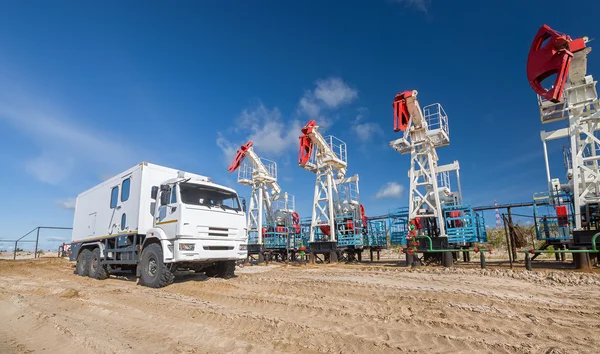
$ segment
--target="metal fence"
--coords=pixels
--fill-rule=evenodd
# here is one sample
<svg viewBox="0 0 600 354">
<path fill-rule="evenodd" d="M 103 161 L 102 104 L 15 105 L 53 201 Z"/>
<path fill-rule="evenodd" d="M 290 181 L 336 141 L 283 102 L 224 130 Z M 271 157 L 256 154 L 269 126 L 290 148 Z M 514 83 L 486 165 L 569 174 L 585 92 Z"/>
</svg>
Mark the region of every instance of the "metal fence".
<svg viewBox="0 0 600 354">
<path fill-rule="evenodd" d="M 13 259 L 16 260 L 18 247 L 19 243 L 31 243 L 35 242 L 34 258 L 38 258 L 39 256 L 38 252 L 38 248 L 40 236 L 40 230 L 72 230 L 72 227 L 66 227 L 44 226 L 38 226 L 19 238 L 14 240 L 0 239 L 0 241 L 5 242 L 14 242 L 14 254 Z M 33 234 L 35 231 L 36 235 L 36 240 L 23 240 L 24 238 Z"/>
</svg>

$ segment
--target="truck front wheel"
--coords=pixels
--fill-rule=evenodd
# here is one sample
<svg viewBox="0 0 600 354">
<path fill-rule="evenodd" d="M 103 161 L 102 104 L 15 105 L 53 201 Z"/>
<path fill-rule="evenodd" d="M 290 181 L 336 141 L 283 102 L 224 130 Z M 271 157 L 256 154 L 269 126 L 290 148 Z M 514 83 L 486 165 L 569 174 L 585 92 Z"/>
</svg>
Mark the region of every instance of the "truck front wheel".
<svg viewBox="0 0 600 354">
<path fill-rule="evenodd" d="M 142 253 L 141 264 L 141 284 L 153 288 L 160 288 L 172 284 L 174 280 L 174 276 L 170 269 L 163 261 L 163 254 L 161 246 L 158 244 L 154 243 L 145 248 Z"/>
<path fill-rule="evenodd" d="M 84 276 L 88 275 L 89 269 L 89 262 L 91 253 L 89 249 L 85 249 L 81 250 L 77 257 L 76 268 L 76 273 L 80 276 Z"/>
<path fill-rule="evenodd" d="M 96 247 L 91 253 L 89 260 L 89 274 L 88 272 L 89 277 L 94 279 L 103 280 L 109 277 L 109 273 L 107 265 L 101 263 L 101 255 L 100 248 Z"/>
</svg>

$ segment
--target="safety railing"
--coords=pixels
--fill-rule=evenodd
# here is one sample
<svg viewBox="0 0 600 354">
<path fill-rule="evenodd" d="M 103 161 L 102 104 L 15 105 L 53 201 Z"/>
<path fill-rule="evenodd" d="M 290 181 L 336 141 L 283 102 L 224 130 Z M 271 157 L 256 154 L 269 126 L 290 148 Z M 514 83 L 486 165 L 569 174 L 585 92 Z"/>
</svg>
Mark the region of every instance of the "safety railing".
<svg viewBox="0 0 600 354">
<path fill-rule="evenodd" d="M 336 217 L 336 222 L 337 228 L 336 233 L 338 246 L 345 247 L 352 246 L 359 247 L 364 245 L 364 228 L 362 225 L 362 220 L 356 218 L 354 213 L 348 213 L 350 214 L 343 215 Z"/>
<path fill-rule="evenodd" d="M 442 106 L 438 103 L 434 103 L 424 107 L 423 110 L 424 118 L 427 124 L 428 128 L 428 134 L 436 147 L 443 146 L 449 144 L 449 131 L 448 118 Z"/>
<path fill-rule="evenodd" d="M 262 158 L 260 158 L 261 161 L 263 165 L 266 169 L 269 175 L 276 180 L 278 176 L 277 175 L 277 166 L 276 162 L 273 161 L 268 159 Z"/>
<path fill-rule="evenodd" d="M 477 234 L 478 242 L 483 243 L 488 241 L 487 236 L 487 229 L 485 223 L 485 219 L 483 213 L 475 213 L 476 222 Z"/>
<path fill-rule="evenodd" d="M 244 160 L 238 169 L 238 178 L 237 182 L 241 184 L 245 184 L 250 185 L 253 183 L 252 180 L 253 165 L 245 160 Z"/>
<path fill-rule="evenodd" d="M 574 226 L 571 202 L 571 196 L 565 192 L 559 191 L 557 192 L 538 192 L 533 195 L 533 214 L 536 226 L 535 230 L 537 239 L 544 241 L 564 241 L 572 238 L 573 230 Z"/>
<path fill-rule="evenodd" d="M 347 150 L 346 143 L 340 139 L 332 135 L 331 135 L 324 137 L 324 138 L 338 159 L 344 162 L 345 163 L 347 163 Z"/>
<path fill-rule="evenodd" d="M 465 244 L 478 242 L 478 233 L 477 224 L 475 218 L 475 213 L 469 205 L 457 205 L 453 206 L 445 206 L 442 208 L 448 239 L 448 244 Z"/>
<path fill-rule="evenodd" d="M 258 244 L 258 232 L 256 231 L 248 231 L 248 244 L 254 244 L 252 245 Z"/>
<path fill-rule="evenodd" d="M 408 231 L 408 224 L 409 210 L 406 206 L 402 208 L 392 209 L 389 212 L 390 238 L 390 246 L 397 246 L 406 245 L 406 238 Z"/>
<path fill-rule="evenodd" d="M 559 224 L 559 218 L 556 216 L 541 216 L 537 220 L 536 236 L 538 240 L 551 241 L 557 241 L 568 240 L 572 238 L 572 223 L 568 223 L 566 226 L 563 222 Z"/>
<path fill-rule="evenodd" d="M 268 225 L 264 234 L 264 239 L 263 244 L 265 249 L 284 249 L 291 248 L 291 245 L 289 241 L 289 238 L 291 231 L 288 227 L 282 226 L 272 225 Z"/>
<path fill-rule="evenodd" d="M 364 242 L 365 246 L 374 247 L 383 247 L 387 246 L 387 225 L 385 220 L 369 220 L 367 223 L 367 231 Z"/>
<path fill-rule="evenodd" d="M 337 189 L 338 190 L 336 203 L 340 209 L 339 212 L 344 213 L 348 213 L 352 210 L 359 207 L 359 190 L 358 181 L 353 181 L 345 183 L 338 184 Z"/>
</svg>

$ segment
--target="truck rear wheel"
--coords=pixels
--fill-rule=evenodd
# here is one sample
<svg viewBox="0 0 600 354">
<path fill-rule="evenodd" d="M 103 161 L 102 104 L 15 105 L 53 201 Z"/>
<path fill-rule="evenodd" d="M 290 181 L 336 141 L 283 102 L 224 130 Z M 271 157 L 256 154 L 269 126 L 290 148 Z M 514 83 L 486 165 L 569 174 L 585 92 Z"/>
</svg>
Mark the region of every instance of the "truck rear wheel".
<svg viewBox="0 0 600 354">
<path fill-rule="evenodd" d="M 236 261 L 224 261 L 220 263 L 219 275 L 218 276 L 222 278 L 229 279 L 234 277 L 235 276 L 234 272 L 235 272 Z"/>
<path fill-rule="evenodd" d="M 107 265 L 101 263 L 101 255 L 100 248 L 96 247 L 91 253 L 89 260 L 89 274 L 88 272 L 89 277 L 94 279 L 103 280 L 109 277 L 109 273 Z"/>
<path fill-rule="evenodd" d="M 231 278 L 235 276 L 234 271 L 235 271 L 236 261 L 219 261 L 205 270 L 206 277 L 218 277 L 227 279 Z"/>
<path fill-rule="evenodd" d="M 219 263 L 215 263 L 215 264 L 209 267 L 204 270 L 206 276 L 209 277 L 214 277 L 218 276 L 218 267 Z"/>
<path fill-rule="evenodd" d="M 79 252 L 79 253 L 77 257 L 76 267 L 76 271 L 77 275 L 81 276 L 85 276 L 88 275 L 89 269 L 89 262 L 91 253 L 89 249 L 84 249 Z"/>
<path fill-rule="evenodd" d="M 153 288 L 160 288 L 172 284 L 174 280 L 174 276 L 170 269 L 163 261 L 163 254 L 161 246 L 158 244 L 154 243 L 145 248 L 142 253 L 141 264 L 141 284 Z"/>
</svg>

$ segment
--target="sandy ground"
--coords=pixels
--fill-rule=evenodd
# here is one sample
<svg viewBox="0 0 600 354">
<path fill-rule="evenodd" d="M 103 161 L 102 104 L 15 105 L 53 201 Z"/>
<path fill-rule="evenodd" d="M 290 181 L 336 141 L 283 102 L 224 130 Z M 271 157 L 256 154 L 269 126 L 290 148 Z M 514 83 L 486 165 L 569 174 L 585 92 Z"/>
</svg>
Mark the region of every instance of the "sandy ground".
<svg viewBox="0 0 600 354">
<path fill-rule="evenodd" d="M 16 257 L 16 259 L 33 259 L 34 257 L 34 252 L 17 252 Z M 57 251 L 43 251 L 43 253 L 40 253 L 38 258 L 57 257 L 58 253 Z M 15 256 L 13 252 L 0 252 L 0 259 L 13 260 Z"/>
<path fill-rule="evenodd" d="M 600 344 L 600 274 L 561 272 L 426 268 L 411 270 L 403 268 L 367 265 L 265 266 L 247 266 L 237 270 L 237 277 L 229 280 L 207 278 L 203 275 L 183 275 L 171 286 L 161 289 L 152 289 L 140 286 L 129 276 L 113 276 L 104 282 L 74 275 L 72 265 L 66 259 L 43 258 L 34 260 L 0 261 L 0 353 L 231 353 L 274 353 L 279 352 L 320 353 L 455 352 L 484 353 L 553 353 L 598 352 Z"/>
</svg>

